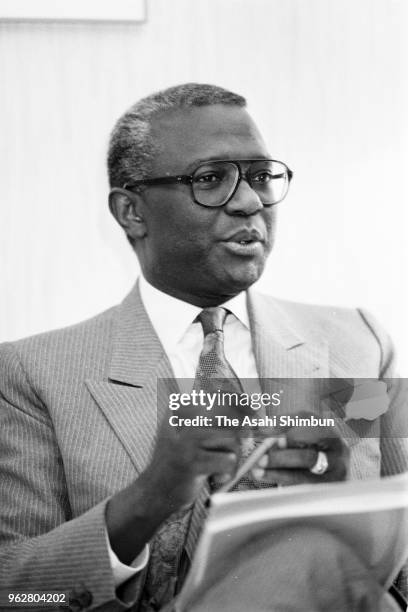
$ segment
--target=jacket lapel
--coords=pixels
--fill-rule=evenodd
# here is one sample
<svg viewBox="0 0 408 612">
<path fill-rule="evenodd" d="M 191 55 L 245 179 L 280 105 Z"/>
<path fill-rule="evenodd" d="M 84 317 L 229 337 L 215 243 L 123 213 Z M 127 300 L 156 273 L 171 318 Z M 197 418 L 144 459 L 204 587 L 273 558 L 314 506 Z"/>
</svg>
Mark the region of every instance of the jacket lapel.
<svg viewBox="0 0 408 612">
<path fill-rule="evenodd" d="M 137 284 L 118 308 L 114 326 L 111 360 L 107 380 L 86 380 L 88 388 L 123 445 L 138 472 L 142 471 L 148 463 L 152 452 L 157 430 L 157 424 L 161 417 L 161 411 L 158 399 L 158 379 L 169 379 L 168 385 L 175 385 L 174 376 L 170 363 L 145 311 Z"/>
<path fill-rule="evenodd" d="M 349 446 L 354 446 L 360 439 L 344 420 L 344 406 L 338 402 L 331 400 L 331 396 L 344 388 L 348 389 L 350 385 L 346 370 L 338 364 L 326 340 L 307 342 L 299 328 L 307 329 L 306 323 L 291 320 L 279 302 L 270 297 L 248 292 L 248 310 L 250 321 L 253 347 L 262 390 L 270 394 L 283 389 L 286 395 L 280 407 L 272 409 L 274 414 L 295 415 L 302 411 L 309 411 L 328 417 L 336 417 L 336 425 L 342 436 L 348 440 Z"/>
<path fill-rule="evenodd" d="M 254 353 L 258 372 L 260 379 L 326 377 L 329 371 L 328 346 L 325 341 L 314 343 L 307 343 L 302 334 L 296 327 L 295 323 L 291 321 L 279 303 L 272 298 L 248 292 L 247 302 Z"/>
</svg>

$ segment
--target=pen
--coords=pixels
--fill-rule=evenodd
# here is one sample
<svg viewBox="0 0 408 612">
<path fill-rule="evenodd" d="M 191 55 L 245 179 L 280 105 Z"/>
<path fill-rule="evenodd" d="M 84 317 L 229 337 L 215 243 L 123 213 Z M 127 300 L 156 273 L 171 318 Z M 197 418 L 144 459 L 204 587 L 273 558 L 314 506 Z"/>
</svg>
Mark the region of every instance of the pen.
<svg viewBox="0 0 408 612">
<path fill-rule="evenodd" d="M 286 436 L 279 436 L 277 437 L 266 437 L 255 449 L 239 468 L 233 478 L 230 480 L 217 490 L 217 493 L 222 493 L 227 492 L 246 474 L 255 466 L 263 455 L 274 446 L 276 446 L 281 449 L 285 449 L 287 445 Z"/>
</svg>

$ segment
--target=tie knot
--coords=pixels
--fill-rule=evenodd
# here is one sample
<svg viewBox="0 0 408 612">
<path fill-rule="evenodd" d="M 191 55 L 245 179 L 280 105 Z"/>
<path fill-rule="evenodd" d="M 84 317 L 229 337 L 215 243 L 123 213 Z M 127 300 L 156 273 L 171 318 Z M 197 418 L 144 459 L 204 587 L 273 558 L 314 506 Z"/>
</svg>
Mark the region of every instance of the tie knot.
<svg viewBox="0 0 408 612">
<path fill-rule="evenodd" d="M 202 310 L 198 317 L 197 317 L 201 324 L 203 329 L 204 335 L 205 336 L 210 333 L 217 331 L 223 331 L 224 324 L 227 314 L 227 310 L 221 307 L 210 307 Z"/>
</svg>

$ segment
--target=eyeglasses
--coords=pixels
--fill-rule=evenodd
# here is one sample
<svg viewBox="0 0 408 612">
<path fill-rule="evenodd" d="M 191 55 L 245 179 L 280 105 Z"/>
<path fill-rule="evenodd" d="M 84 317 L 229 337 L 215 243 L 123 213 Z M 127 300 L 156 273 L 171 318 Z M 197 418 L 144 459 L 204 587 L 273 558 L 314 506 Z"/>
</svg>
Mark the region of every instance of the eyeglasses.
<svg viewBox="0 0 408 612">
<path fill-rule="evenodd" d="M 237 191 L 241 180 L 245 180 L 256 193 L 264 206 L 271 206 L 282 201 L 287 194 L 293 174 L 284 162 L 268 159 L 241 159 L 237 160 L 213 160 L 201 163 L 191 175 L 185 175 L 169 176 L 138 180 L 123 185 L 123 189 L 130 190 L 141 185 L 152 186 L 171 184 L 190 184 L 192 198 L 195 203 L 207 207 L 219 207 L 228 203 Z M 249 164 L 247 170 L 243 172 L 241 164 Z"/>
</svg>

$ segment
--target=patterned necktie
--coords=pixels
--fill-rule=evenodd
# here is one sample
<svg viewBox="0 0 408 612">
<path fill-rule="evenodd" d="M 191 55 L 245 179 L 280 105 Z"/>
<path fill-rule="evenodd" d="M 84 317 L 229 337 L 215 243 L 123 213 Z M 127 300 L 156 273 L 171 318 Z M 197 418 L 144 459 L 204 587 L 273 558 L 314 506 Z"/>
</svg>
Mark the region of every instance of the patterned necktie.
<svg viewBox="0 0 408 612">
<path fill-rule="evenodd" d="M 201 324 L 203 329 L 204 337 L 203 347 L 199 359 L 196 375 L 196 384 L 204 385 L 212 379 L 228 379 L 234 384 L 237 392 L 242 393 L 243 389 L 239 380 L 232 367 L 226 359 L 224 351 L 224 324 L 228 313 L 226 309 L 219 307 L 211 307 L 203 310 L 197 317 Z"/>
<path fill-rule="evenodd" d="M 224 324 L 229 311 L 221 307 L 211 307 L 203 310 L 197 317 L 201 324 L 203 329 L 204 337 L 203 347 L 199 359 L 194 387 L 196 389 L 203 389 L 207 391 L 217 392 L 242 394 L 244 390 L 240 381 L 231 365 L 226 358 L 224 351 Z M 252 437 L 246 437 L 241 440 L 241 456 L 245 457 L 251 452 L 254 447 L 254 441 Z"/>
<path fill-rule="evenodd" d="M 181 587 L 194 553 L 195 546 L 207 514 L 206 504 L 211 490 L 206 481 L 194 505 L 192 512 L 183 510 L 174 514 L 159 528 L 152 545 L 142 610 L 152 611 L 169 602 L 174 595 Z M 223 392 L 243 394 L 243 388 L 239 379 L 224 355 L 224 324 L 228 313 L 226 309 L 219 307 L 211 307 L 203 310 L 197 317 L 202 326 L 204 334 L 203 348 L 200 355 L 193 389 L 215 392 L 220 388 Z M 256 488 L 256 484 L 252 479 L 243 477 L 233 490 Z M 253 438 L 246 438 L 241 441 L 241 456 L 245 457 L 253 448 Z"/>
<path fill-rule="evenodd" d="M 159 529 L 151 546 L 151 551 L 143 601 L 142 610 L 155 610 L 169 602 L 181 585 L 193 554 L 192 548 L 188 550 L 188 542 L 195 543 L 201 529 L 206 512 L 205 503 L 210 493 L 209 487 L 207 483 L 201 492 L 192 512 L 184 510 L 174 513 Z M 222 308 L 206 308 L 197 316 L 202 325 L 204 333 L 204 343 L 200 356 L 194 386 L 195 390 L 202 389 L 210 391 L 219 386 L 217 382 L 221 378 L 223 383 L 232 381 L 232 388 L 228 391 L 242 392 L 242 387 L 235 373 L 225 357 L 223 348 L 224 342 L 223 326 L 228 312 Z M 185 539 L 189 530 L 190 538 Z M 188 551 L 191 556 L 189 560 Z"/>
<path fill-rule="evenodd" d="M 197 317 L 202 326 L 204 334 L 204 341 L 198 364 L 194 386 L 197 390 L 201 388 L 205 390 L 209 388 L 213 391 L 217 388 L 217 380 L 221 385 L 223 391 L 242 393 L 243 389 L 242 385 L 231 365 L 227 360 L 224 353 L 224 324 L 228 313 L 223 307 L 205 308 Z M 188 532 L 179 570 L 179 586 L 181 586 L 193 557 L 198 539 L 208 512 L 207 503 L 211 490 L 207 482 L 196 500 L 190 520 Z M 232 491 L 249 490 L 272 487 L 277 485 L 264 481 L 255 481 L 251 476 L 247 474 L 233 487 Z M 251 437 L 241 439 L 241 462 L 250 453 L 258 442 Z"/>
</svg>

